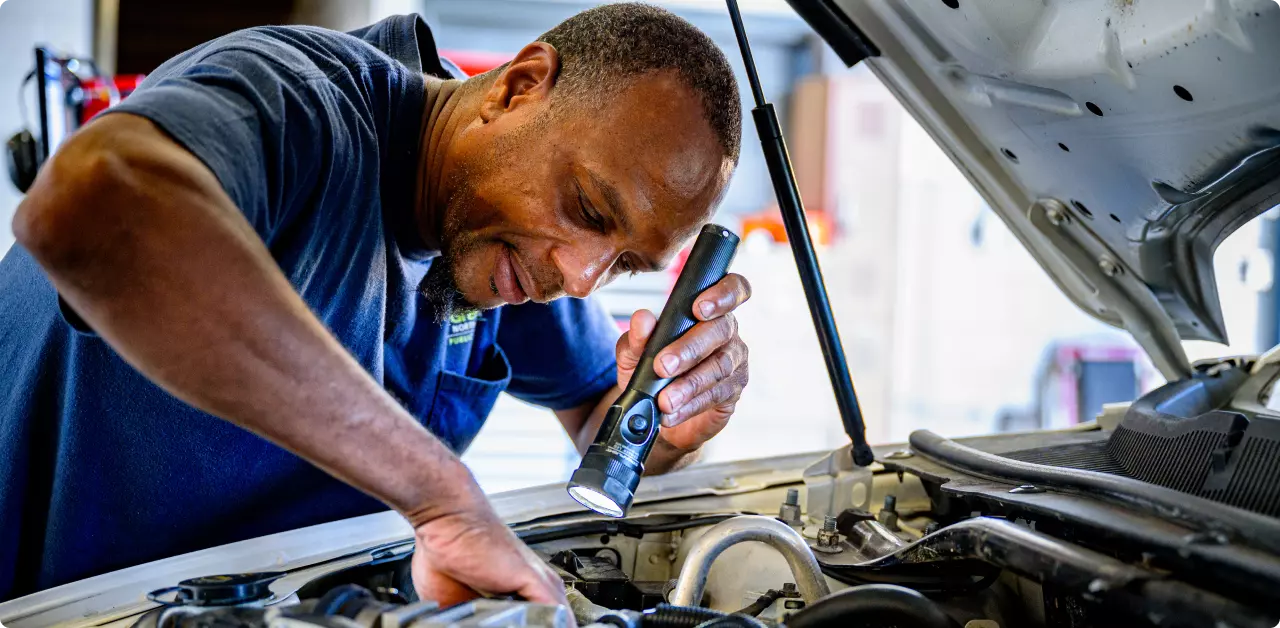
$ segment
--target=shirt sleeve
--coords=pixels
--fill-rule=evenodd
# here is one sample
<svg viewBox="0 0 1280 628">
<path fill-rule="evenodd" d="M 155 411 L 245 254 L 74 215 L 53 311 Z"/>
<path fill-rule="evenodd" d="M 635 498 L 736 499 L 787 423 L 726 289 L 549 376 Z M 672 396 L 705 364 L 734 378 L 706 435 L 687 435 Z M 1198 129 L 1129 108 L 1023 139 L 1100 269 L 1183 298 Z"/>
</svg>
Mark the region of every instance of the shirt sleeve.
<svg viewBox="0 0 1280 628">
<path fill-rule="evenodd" d="M 315 159 L 323 155 L 322 142 L 333 132 L 322 123 L 316 101 L 320 87 L 303 73 L 319 71 L 288 45 L 249 33 L 230 36 L 189 52 L 165 64 L 125 100 L 107 113 L 128 113 L 148 118 L 206 165 L 260 236 L 266 239 L 294 204 L 293 196 L 314 186 Z M 285 68 L 286 62 L 301 64 Z"/>
<path fill-rule="evenodd" d="M 593 298 L 581 299 L 565 297 L 547 304 L 530 303 L 504 307 L 497 342 L 508 357 L 513 373 L 507 392 L 522 400 L 554 410 L 569 409 L 597 399 L 617 383 L 615 349 L 620 330 L 600 303 Z"/>
</svg>

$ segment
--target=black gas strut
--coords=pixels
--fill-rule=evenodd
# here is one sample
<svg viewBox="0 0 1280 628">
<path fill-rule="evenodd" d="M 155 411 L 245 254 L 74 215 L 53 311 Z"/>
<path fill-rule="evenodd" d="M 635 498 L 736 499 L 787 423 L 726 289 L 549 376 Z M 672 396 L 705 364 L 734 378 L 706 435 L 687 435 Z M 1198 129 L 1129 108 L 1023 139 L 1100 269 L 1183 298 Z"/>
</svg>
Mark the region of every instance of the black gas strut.
<svg viewBox="0 0 1280 628">
<path fill-rule="evenodd" d="M 796 263 L 835 395 L 844 428 L 852 443 L 852 458 L 860 466 L 870 465 L 874 457 L 866 439 L 864 422 L 807 224 L 803 205 L 774 107 L 765 100 L 736 0 L 726 0 L 755 103 L 752 113 L 777 199 L 787 235 Z"/>
</svg>

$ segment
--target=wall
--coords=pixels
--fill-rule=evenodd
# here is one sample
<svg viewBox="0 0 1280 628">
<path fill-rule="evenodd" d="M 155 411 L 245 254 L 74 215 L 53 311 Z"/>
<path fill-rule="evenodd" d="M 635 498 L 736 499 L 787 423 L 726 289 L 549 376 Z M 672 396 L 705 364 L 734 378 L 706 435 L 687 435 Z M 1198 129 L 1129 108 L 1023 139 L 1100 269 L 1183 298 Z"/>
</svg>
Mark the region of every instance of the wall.
<svg viewBox="0 0 1280 628">
<path fill-rule="evenodd" d="M 0 141 L 7 141 L 8 137 L 28 124 L 37 125 L 34 82 L 22 92 L 28 104 L 27 120 L 23 121 L 18 102 L 18 90 L 23 78 L 34 66 L 33 49 L 37 44 L 50 46 L 62 52 L 86 56 L 91 53 L 93 26 L 93 0 L 9 0 L 0 4 Z M 11 226 L 12 217 L 21 197 L 9 180 L 7 168 L 0 167 L 0 225 L 0 254 L 8 250 L 13 241 Z"/>
</svg>

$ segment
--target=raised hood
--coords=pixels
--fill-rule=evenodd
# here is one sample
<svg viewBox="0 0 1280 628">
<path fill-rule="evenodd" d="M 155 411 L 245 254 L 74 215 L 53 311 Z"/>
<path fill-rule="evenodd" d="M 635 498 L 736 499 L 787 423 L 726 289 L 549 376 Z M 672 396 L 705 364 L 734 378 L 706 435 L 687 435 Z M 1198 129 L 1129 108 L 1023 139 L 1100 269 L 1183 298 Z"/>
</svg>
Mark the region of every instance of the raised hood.
<svg viewBox="0 0 1280 628">
<path fill-rule="evenodd" d="M 1168 379 L 1181 379 L 1192 371 L 1179 338 L 1227 342 L 1211 260 L 1217 245 L 1241 225 L 1280 202 L 1280 10 L 1275 0 L 787 0 L 848 64 L 866 63 L 943 148 L 1059 286 L 1076 304 L 1104 322 L 1128 329 Z"/>
</svg>

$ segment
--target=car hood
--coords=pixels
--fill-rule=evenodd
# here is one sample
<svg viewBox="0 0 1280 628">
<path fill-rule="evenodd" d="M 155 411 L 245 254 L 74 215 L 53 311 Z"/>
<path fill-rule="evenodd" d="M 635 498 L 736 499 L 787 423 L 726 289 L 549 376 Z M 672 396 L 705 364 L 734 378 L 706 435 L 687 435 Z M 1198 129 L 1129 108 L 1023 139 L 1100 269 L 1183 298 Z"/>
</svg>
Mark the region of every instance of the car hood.
<svg viewBox="0 0 1280 628">
<path fill-rule="evenodd" d="M 1102 321 L 1128 329 L 1168 379 L 1180 379 L 1192 372 L 1180 339 L 1227 341 L 1212 264 L 1215 248 L 1239 226 L 1280 202 L 1280 8 L 1273 0 L 787 0 L 848 65 L 865 62 L 952 159 L 1056 283 L 1077 305 Z"/>
</svg>

